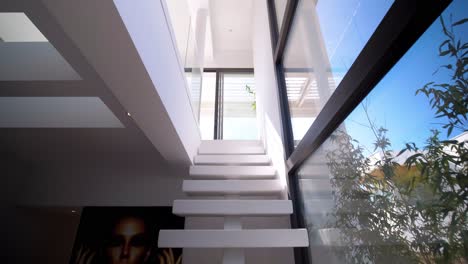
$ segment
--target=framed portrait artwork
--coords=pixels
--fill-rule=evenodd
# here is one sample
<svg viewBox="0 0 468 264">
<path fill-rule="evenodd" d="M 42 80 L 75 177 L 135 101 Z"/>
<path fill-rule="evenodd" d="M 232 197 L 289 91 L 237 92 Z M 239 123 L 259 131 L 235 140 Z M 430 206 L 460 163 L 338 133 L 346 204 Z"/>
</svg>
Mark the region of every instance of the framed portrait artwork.
<svg viewBox="0 0 468 264">
<path fill-rule="evenodd" d="M 115 264 L 119 263 L 132 264 L 182 264 L 182 250 L 169 248 L 161 249 L 157 247 L 158 234 L 160 229 L 184 229 L 184 218 L 173 215 L 171 207 L 85 207 L 82 211 L 80 222 L 70 260 L 70 264 Z"/>
</svg>

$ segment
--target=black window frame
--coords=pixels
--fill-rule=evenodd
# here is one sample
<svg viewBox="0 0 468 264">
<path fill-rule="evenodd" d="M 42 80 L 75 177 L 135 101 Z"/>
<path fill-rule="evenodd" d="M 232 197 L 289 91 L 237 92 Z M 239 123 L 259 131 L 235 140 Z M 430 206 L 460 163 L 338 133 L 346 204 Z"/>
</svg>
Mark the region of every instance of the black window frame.
<svg viewBox="0 0 468 264">
<path fill-rule="evenodd" d="M 453 0 L 426 1 L 422 0 L 395 0 L 390 8 L 332 95 L 295 149 L 294 145 L 290 111 L 287 95 L 283 63 L 284 52 L 294 19 L 299 0 L 288 0 L 280 31 L 278 30 L 274 0 L 267 0 L 271 40 L 279 95 L 279 104 L 282 123 L 284 149 L 288 174 L 289 197 L 293 202 L 294 213 L 291 217 L 291 227 L 296 228 L 305 228 L 303 214 L 298 195 L 298 182 L 297 171 L 303 162 L 314 153 L 331 134 L 362 101 L 429 27 Z M 295 263 L 312 263 L 309 248 L 296 248 L 294 251 Z"/>
</svg>

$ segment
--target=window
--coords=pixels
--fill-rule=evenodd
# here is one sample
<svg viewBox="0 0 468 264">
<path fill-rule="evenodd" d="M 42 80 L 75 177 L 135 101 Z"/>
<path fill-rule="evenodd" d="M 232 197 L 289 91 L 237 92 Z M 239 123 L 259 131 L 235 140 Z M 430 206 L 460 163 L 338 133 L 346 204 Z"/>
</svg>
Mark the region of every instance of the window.
<svg viewBox="0 0 468 264">
<path fill-rule="evenodd" d="M 223 139 L 246 139 L 258 139 L 255 94 L 254 77 L 252 73 L 223 73 L 223 115 L 222 119 L 223 133 Z"/>
<path fill-rule="evenodd" d="M 440 18 L 427 30 L 359 105 L 313 154 L 300 165 L 297 172 L 299 192 L 298 198 L 303 216 L 304 225 L 309 231 L 310 243 L 309 252 L 312 263 L 455 263 L 465 261 L 467 257 L 464 245 L 467 234 L 466 211 L 468 207 L 466 178 L 468 159 L 468 121 L 465 117 L 468 111 L 466 68 L 468 25 L 466 21 L 467 2 L 459 0 L 453 2 L 442 15 L 445 22 L 445 30 Z M 465 19 L 465 23 L 456 23 Z"/>
<path fill-rule="evenodd" d="M 347 1 L 337 0 L 326 1 L 302 0 L 298 3 L 285 48 L 283 58 L 284 73 L 291 118 L 292 129 L 295 145 L 301 140 L 352 64 L 394 1 L 384 0 Z"/>
<path fill-rule="evenodd" d="M 296 6 L 286 17 L 285 29 L 276 37 L 274 25 L 271 33 L 275 43 L 274 54 L 280 97 L 284 139 L 287 158 L 290 195 L 296 206 L 292 219 L 292 227 L 304 227 L 309 230 L 310 246 L 307 250 L 296 249 L 296 263 L 404 263 L 433 262 L 454 263 L 466 260 L 463 244 L 466 234 L 466 185 L 464 181 L 466 173 L 467 128 L 466 51 L 466 17 L 467 3 L 460 0 L 454 2 L 445 13 L 447 30 L 441 30 L 440 22 L 434 22 L 452 1 L 317 1 L 311 1 L 290 0 L 287 5 Z M 310 117 L 309 124 L 294 125 L 298 118 Z M 317 101 L 304 110 L 307 97 Z M 274 24 L 276 17 L 270 7 L 270 26 Z M 454 47 L 461 50 L 457 56 L 453 55 Z M 447 33 L 453 27 L 457 33 Z M 434 134 L 432 128 L 443 131 Z M 305 112 L 310 115 L 299 116 Z"/>
<path fill-rule="evenodd" d="M 256 104 L 254 78 L 252 69 L 206 69 L 203 75 L 203 84 L 201 93 L 200 126 L 201 134 L 203 140 L 217 139 L 234 140 L 243 140 L 258 139 L 256 112 Z"/>
</svg>

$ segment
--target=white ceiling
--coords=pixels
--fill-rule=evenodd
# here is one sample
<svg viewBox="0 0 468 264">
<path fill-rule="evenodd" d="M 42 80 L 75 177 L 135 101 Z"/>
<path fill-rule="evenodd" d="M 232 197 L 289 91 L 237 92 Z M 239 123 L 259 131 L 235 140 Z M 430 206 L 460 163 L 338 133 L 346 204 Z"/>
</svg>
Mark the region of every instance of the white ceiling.
<svg viewBox="0 0 468 264">
<path fill-rule="evenodd" d="M 252 30 L 253 0 L 166 0 L 164 3 L 166 10 L 169 14 L 173 33 L 176 40 L 181 61 L 185 67 L 193 67 L 194 52 L 195 46 L 196 18 L 200 10 L 208 10 L 208 15 L 207 28 L 205 40 L 204 63 L 205 68 L 253 68 L 252 41 Z"/>
<path fill-rule="evenodd" d="M 213 58 L 206 57 L 205 62 L 205 67 L 230 67 L 249 68 L 253 67 L 252 42 L 252 28 L 253 4 L 252 0 L 210 0 L 210 17 L 213 54 Z"/>
<path fill-rule="evenodd" d="M 181 61 L 186 68 L 193 66 L 193 49 L 195 49 L 195 39 L 193 26 L 197 23 L 193 18 L 196 17 L 199 10 L 208 10 L 208 15 L 207 28 L 205 40 L 205 47 L 204 68 L 253 68 L 252 41 L 252 23 L 253 7 L 252 0 L 211 0 L 207 1 L 191 0 L 166 0 L 165 4 L 171 20 L 172 28 L 177 44 Z M 190 29 L 190 23 L 193 27 Z"/>
<path fill-rule="evenodd" d="M 210 12 L 214 49 L 218 51 L 252 51 L 252 0 L 238 0 L 234 1 L 230 0 L 215 0 L 210 2 Z"/>
</svg>

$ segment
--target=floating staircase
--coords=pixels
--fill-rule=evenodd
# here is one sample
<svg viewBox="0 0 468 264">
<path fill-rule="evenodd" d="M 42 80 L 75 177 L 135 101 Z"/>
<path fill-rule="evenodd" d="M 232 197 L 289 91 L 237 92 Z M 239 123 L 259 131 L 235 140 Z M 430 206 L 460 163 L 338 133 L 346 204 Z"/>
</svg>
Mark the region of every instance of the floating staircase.
<svg viewBox="0 0 468 264">
<path fill-rule="evenodd" d="M 160 230 L 158 244 L 160 248 L 224 248 L 223 264 L 238 264 L 245 263 L 244 248 L 307 247 L 309 243 L 306 229 L 242 229 L 242 217 L 267 216 L 280 216 L 292 214 L 293 210 L 291 201 L 280 198 L 284 188 L 277 177 L 276 171 L 273 167 L 260 141 L 203 141 L 194 160 L 195 165 L 190 168 L 190 180 L 184 180 L 182 189 L 186 194 L 202 199 L 178 200 L 174 201 L 173 208 L 173 214 L 189 217 L 224 217 L 224 229 L 198 230 Z M 206 199 L 213 195 L 217 198 Z M 276 197 L 276 199 L 268 198 L 263 197 Z"/>
</svg>

